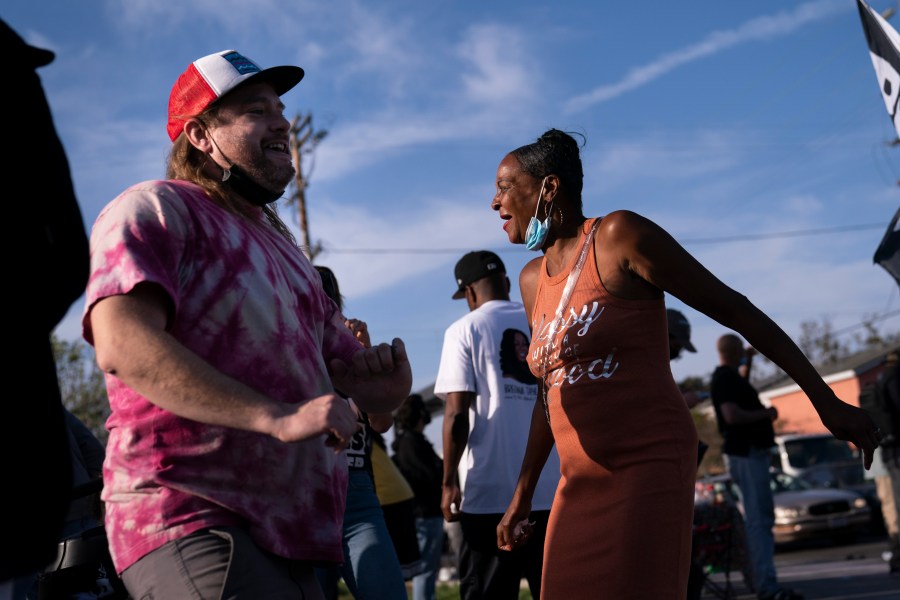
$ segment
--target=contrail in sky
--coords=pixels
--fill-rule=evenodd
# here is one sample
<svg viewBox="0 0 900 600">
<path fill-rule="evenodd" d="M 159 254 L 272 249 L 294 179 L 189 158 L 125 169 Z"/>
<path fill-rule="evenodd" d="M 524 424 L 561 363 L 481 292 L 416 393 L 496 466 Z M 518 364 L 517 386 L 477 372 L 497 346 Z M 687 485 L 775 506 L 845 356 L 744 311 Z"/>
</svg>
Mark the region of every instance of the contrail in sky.
<svg viewBox="0 0 900 600">
<path fill-rule="evenodd" d="M 715 31 L 699 42 L 681 49 L 660 56 L 656 61 L 632 69 L 620 80 L 614 83 L 597 87 L 587 93 L 574 97 L 565 104 L 565 112 L 571 114 L 617 97 L 653 81 L 679 67 L 740 44 L 789 34 L 807 24 L 828 18 L 835 13 L 848 10 L 848 3 L 843 0 L 820 0 L 800 5 L 792 11 L 783 11 L 773 15 L 754 18 L 735 29 Z"/>
</svg>

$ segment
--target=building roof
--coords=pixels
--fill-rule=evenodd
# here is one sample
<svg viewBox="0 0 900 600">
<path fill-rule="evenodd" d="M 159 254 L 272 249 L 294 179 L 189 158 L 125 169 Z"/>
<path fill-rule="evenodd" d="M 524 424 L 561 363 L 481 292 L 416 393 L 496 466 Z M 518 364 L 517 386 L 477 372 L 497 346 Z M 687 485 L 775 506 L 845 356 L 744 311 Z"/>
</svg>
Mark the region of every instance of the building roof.
<svg viewBox="0 0 900 600">
<path fill-rule="evenodd" d="M 815 365 L 817 372 L 826 382 L 851 376 L 859 376 L 884 363 L 887 355 L 892 351 L 900 351 L 900 346 L 892 345 L 887 345 L 876 348 L 869 348 L 861 350 L 831 362 Z M 760 393 L 767 392 L 781 388 L 795 385 L 792 379 L 780 371 L 774 376 L 761 382 L 754 383 Z"/>
</svg>

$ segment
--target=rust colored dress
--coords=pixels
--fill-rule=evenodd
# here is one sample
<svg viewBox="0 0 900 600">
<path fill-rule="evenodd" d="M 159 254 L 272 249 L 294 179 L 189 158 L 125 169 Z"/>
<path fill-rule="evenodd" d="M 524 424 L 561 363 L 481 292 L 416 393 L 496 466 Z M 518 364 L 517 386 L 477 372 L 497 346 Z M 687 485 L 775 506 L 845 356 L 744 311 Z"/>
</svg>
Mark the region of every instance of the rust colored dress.
<svg viewBox="0 0 900 600">
<path fill-rule="evenodd" d="M 577 254 L 565 271 L 549 278 L 543 263 L 532 318 L 532 339 L 528 363 L 535 376 L 543 376 L 545 357 L 549 418 L 561 464 L 561 478 L 552 507 L 545 544 L 541 600 L 609 599 L 684 600 L 689 570 L 698 437 L 690 412 L 671 374 L 664 300 L 624 300 L 608 294 L 600 280 L 593 250 L 589 252 L 565 313 L 565 321 L 550 340 L 547 333 Z M 581 232 L 582 242 L 593 221 L 586 221 Z"/>
</svg>

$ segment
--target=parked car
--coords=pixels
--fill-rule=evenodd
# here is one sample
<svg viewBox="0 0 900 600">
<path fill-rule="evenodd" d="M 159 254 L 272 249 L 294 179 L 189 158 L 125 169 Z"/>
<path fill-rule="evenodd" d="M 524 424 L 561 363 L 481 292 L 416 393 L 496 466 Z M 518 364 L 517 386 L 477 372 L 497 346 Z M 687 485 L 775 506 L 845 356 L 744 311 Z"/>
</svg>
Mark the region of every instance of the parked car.
<svg viewBox="0 0 900 600">
<path fill-rule="evenodd" d="M 883 520 L 881 510 L 881 502 L 877 494 L 874 480 L 865 478 L 865 471 L 859 451 L 846 442 L 838 439 L 828 432 L 815 434 L 786 434 L 776 436 L 772 464 L 774 468 L 804 481 L 816 488 L 834 488 L 847 489 L 861 494 L 867 499 L 871 513 L 871 524 L 874 530 L 883 529 Z"/>
<path fill-rule="evenodd" d="M 770 484 L 773 493 L 775 509 L 775 521 L 773 532 L 776 544 L 805 540 L 827 538 L 846 543 L 868 528 L 872 516 L 865 497 L 850 490 L 827 488 L 814 488 L 805 482 L 773 468 Z M 734 502 L 743 514 L 740 492 L 728 473 L 700 478 L 695 485 L 695 505 L 707 502 Z"/>
</svg>

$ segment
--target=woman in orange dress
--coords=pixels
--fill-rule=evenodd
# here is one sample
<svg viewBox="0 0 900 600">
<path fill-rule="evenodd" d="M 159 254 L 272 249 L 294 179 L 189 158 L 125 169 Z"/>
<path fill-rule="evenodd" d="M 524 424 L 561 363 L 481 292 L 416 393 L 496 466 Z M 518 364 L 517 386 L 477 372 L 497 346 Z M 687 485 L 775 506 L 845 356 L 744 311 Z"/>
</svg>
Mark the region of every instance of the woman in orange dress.
<svg viewBox="0 0 900 600">
<path fill-rule="evenodd" d="M 528 542 L 531 493 L 553 443 L 558 447 L 562 475 L 551 512 L 544 552 L 542 600 L 570 600 L 574 598 L 678 600 L 685 598 L 690 560 L 697 436 L 691 417 L 670 371 L 664 293 L 668 293 L 739 334 L 791 376 L 807 394 L 826 426 L 837 436 L 863 449 L 867 466 L 878 443 L 877 428 L 865 412 L 838 399 L 791 339 L 750 301 L 718 280 L 660 227 L 636 213 L 620 209 L 600 218 L 586 218 L 582 208 L 582 170 L 579 145 L 569 134 L 552 128 L 538 139 L 507 154 L 498 167 L 493 209 L 498 212 L 509 241 L 543 253 L 522 268 L 519 285 L 532 330 L 528 360 L 531 371 L 541 380 L 541 402 L 536 403 L 518 487 L 498 529 L 498 547 L 511 549 Z"/>
</svg>

